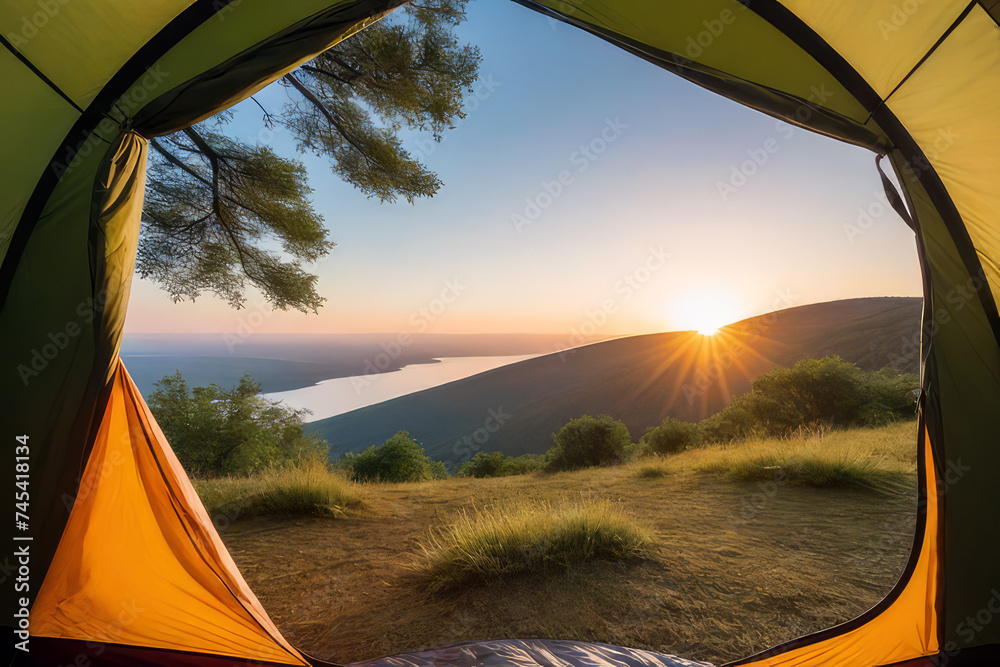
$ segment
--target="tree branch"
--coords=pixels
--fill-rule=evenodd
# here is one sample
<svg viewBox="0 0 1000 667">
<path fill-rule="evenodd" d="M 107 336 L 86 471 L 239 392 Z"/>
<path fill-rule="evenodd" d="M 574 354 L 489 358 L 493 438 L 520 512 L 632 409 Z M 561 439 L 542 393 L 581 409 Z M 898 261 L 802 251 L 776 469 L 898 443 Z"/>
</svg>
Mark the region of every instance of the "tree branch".
<svg viewBox="0 0 1000 667">
<path fill-rule="evenodd" d="M 351 85 L 351 80 L 346 79 L 334 72 L 311 65 L 304 65 L 300 68 L 305 71 L 306 71 L 327 76 L 347 85 Z M 356 78 L 361 75 L 359 73 L 354 77 Z"/>
<path fill-rule="evenodd" d="M 322 113 L 328 121 L 341 136 L 364 157 L 369 164 L 374 163 L 362 147 L 353 139 L 342 125 L 337 120 L 333 114 L 321 100 L 310 90 L 296 78 L 293 74 L 289 73 L 283 77 Z"/>
<path fill-rule="evenodd" d="M 211 185 L 213 196 L 213 210 L 222 221 L 220 188 L 219 185 L 219 166 L 220 156 L 193 128 L 189 127 L 183 130 L 186 135 L 190 138 L 195 145 L 209 161 L 212 171 L 212 180 Z"/>
</svg>

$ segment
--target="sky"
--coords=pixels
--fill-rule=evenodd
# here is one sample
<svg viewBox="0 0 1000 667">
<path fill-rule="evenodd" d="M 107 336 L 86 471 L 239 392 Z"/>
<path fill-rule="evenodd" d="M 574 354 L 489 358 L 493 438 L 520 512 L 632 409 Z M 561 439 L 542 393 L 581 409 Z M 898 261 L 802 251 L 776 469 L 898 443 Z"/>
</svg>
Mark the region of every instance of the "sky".
<svg viewBox="0 0 1000 667">
<path fill-rule="evenodd" d="M 336 178 L 325 161 L 305 155 L 315 205 L 337 246 L 322 260 L 306 268 L 319 276 L 318 292 L 328 300 L 318 314 L 272 311 L 261 295 L 250 292 L 245 310 L 237 311 L 207 292 L 195 302 L 174 303 L 156 284 L 135 278 L 125 328 L 127 333 L 233 332 L 247 329 L 269 333 L 582 333 L 604 336 L 705 328 L 707 321 L 719 325 L 785 307 L 863 296 L 921 296 L 920 277 L 912 233 L 886 204 L 872 153 L 792 127 L 704 90 L 585 33 L 515 4 L 474 0 L 457 36 L 481 49 L 480 79 L 466 103 L 467 116 L 437 144 L 425 133 L 403 132 L 403 143 L 445 182 L 435 198 L 381 205 Z M 297 155 L 287 131 L 266 131 L 255 103 L 243 102 L 229 130 L 242 138 L 263 140 L 285 156 Z M 287 99 L 285 91 L 273 85 L 255 97 L 266 108 L 276 112 Z"/>
</svg>

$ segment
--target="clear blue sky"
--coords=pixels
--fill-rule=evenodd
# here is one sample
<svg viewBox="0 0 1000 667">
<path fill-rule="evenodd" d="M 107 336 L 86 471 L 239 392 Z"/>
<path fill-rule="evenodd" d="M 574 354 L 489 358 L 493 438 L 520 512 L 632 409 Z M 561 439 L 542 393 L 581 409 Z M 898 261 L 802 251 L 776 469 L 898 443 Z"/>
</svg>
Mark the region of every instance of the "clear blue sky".
<svg viewBox="0 0 1000 667">
<path fill-rule="evenodd" d="M 885 204 L 871 153 L 788 126 L 703 90 L 576 29 L 507 2 L 474 0 L 458 36 L 479 46 L 483 56 L 477 95 L 469 98 L 467 118 L 438 145 L 419 133 L 405 133 L 405 146 L 439 174 L 445 185 L 434 199 L 383 206 L 336 179 L 323 161 L 305 155 L 317 207 L 338 247 L 313 267 L 327 302 L 320 314 L 270 313 L 259 294 L 250 296 L 249 311 L 238 312 L 207 294 L 194 303 L 175 304 L 153 284 L 135 280 L 126 332 L 229 332 L 249 317 L 263 332 L 569 332 L 591 320 L 598 334 L 613 335 L 699 327 L 702 306 L 718 312 L 713 316 L 731 321 L 781 307 L 859 296 L 920 295 L 919 273 L 912 234 Z M 242 138 L 261 136 L 260 110 L 246 102 L 231 129 Z M 287 97 L 274 85 L 256 97 L 266 107 L 277 110 Z M 294 155 L 294 146 L 285 132 L 263 137 L 285 155 Z M 543 184 L 557 182 L 562 174 L 561 194 L 550 198 Z M 876 214 L 858 225 L 861 208 Z M 720 182 L 739 186 L 720 194 Z"/>
</svg>

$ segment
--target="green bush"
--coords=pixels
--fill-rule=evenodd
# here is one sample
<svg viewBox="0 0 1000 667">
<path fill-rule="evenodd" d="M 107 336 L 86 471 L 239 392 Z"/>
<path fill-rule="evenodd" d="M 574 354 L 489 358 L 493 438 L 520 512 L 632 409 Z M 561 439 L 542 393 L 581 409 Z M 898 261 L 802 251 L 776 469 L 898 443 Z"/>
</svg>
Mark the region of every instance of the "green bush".
<svg viewBox="0 0 1000 667">
<path fill-rule="evenodd" d="M 303 419 L 307 410 L 295 410 L 262 396 L 260 383 L 245 374 L 234 388 L 228 389 L 215 385 L 189 388 L 179 371 L 159 381 L 147 400 L 150 409 L 181 463 L 191 476 L 200 477 L 250 473 L 278 467 L 327 461 L 327 443 L 304 433 Z"/>
<path fill-rule="evenodd" d="M 380 445 L 372 445 L 357 455 L 347 454 L 340 460 L 339 467 L 350 469 L 354 481 L 387 482 L 404 482 L 421 481 L 446 477 L 447 473 L 443 463 L 431 461 L 424 453 L 424 449 L 404 431 L 400 431 Z"/>
<path fill-rule="evenodd" d="M 849 425 L 860 423 L 863 408 L 870 397 L 866 390 L 867 382 L 866 373 L 852 363 L 845 362 L 835 355 L 819 359 L 803 359 L 790 369 L 776 369 L 753 380 L 753 393 L 755 400 L 751 408 L 760 423 L 771 433 L 778 434 L 816 423 L 833 422 Z"/>
<path fill-rule="evenodd" d="M 548 461 L 545 468 L 554 471 L 612 464 L 624 461 L 626 450 L 631 444 L 631 437 L 625 424 L 606 415 L 593 416 L 585 415 L 572 420 L 562 427 L 559 432 L 553 435 L 554 446 L 547 452 Z"/>
<path fill-rule="evenodd" d="M 506 476 L 527 474 L 543 467 L 545 460 L 543 455 L 528 454 L 517 457 L 510 457 L 499 451 L 487 453 L 481 451 L 464 463 L 456 472 L 456 476 L 481 478 Z"/>
<path fill-rule="evenodd" d="M 747 406 L 749 394 L 734 397 L 732 404 L 723 410 L 699 423 L 699 429 L 704 440 L 710 442 L 728 442 L 745 439 L 753 434 L 759 425 L 757 419 Z"/>
<path fill-rule="evenodd" d="M 648 428 L 640 440 L 640 445 L 656 454 L 670 454 L 682 451 L 697 446 L 701 441 L 701 432 L 696 424 L 667 417 L 659 426 Z"/>
<path fill-rule="evenodd" d="M 862 410 L 862 420 L 865 424 L 873 426 L 884 425 L 893 421 L 915 417 L 917 395 L 919 391 L 919 378 L 916 374 L 900 372 L 888 366 L 868 375 L 869 401 Z"/>
<path fill-rule="evenodd" d="M 803 359 L 790 369 L 776 369 L 753 380 L 751 393 L 735 397 L 728 408 L 700 423 L 700 427 L 705 440 L 712 442 L 726 442 L 754 435 L 784 436 L 800 428 L 863 426 L 878 426 L 913 416 L 919 379 L 916 375 L 899 372 L 887 367 L 875 372 L 866 372 L 836 356 L 830 356 L 820 359 Z"/>
</svg>

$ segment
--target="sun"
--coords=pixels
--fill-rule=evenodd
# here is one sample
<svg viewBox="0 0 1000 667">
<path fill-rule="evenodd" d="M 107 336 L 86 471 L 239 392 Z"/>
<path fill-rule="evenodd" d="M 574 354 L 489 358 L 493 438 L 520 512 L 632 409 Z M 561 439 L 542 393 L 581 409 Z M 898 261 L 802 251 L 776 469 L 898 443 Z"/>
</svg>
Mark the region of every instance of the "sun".
<svg viewBox="0 0 1000 667">
<path fill-rule="evenodd" d="M 669 312 L 670 318 L 677 330 L 694 330 L 704 336 L 711 336 L 717 333 L 721 327 L 732 323 L 738 319 L 738 309 L 731 295 L 724 291 L 702 290 L 689 292 L 678 298 Z"/>
</svg>

